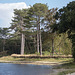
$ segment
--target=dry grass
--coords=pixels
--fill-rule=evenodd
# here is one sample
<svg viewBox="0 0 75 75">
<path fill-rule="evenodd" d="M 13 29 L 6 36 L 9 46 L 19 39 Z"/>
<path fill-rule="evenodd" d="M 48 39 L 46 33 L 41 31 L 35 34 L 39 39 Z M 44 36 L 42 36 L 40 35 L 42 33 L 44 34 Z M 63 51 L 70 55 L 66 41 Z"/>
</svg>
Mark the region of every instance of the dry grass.
<svg viewBox="0 0 75 75">
<path fill-rule="evenodd" d="M 42 58 L 15 58 L 11 56 L 3 56 L 5 57 L 1 57 L 0 60 L 1 61 L 42 61 L 55 62 L 61 62 L 65 63 L 66 62 L 74 60 L 71 58 L 44 58 L 46 59 Z"/>
</svg>

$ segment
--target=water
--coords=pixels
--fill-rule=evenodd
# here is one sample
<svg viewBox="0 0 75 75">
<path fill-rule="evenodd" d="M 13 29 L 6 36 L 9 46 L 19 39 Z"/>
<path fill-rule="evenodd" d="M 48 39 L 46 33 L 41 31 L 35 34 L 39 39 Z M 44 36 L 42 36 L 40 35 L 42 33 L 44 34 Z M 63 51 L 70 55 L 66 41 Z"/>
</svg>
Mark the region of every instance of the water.
<svg viewBox="0 0 75 75">
<path fill-rule="evenodd" d="M 51 66 L 39 65 L 34 65 L 20 64 L 16 64 L 4 63 L 0 63 L 0 75 L 50 75 L 50 74 L 52 71 Z"/>
</svg>

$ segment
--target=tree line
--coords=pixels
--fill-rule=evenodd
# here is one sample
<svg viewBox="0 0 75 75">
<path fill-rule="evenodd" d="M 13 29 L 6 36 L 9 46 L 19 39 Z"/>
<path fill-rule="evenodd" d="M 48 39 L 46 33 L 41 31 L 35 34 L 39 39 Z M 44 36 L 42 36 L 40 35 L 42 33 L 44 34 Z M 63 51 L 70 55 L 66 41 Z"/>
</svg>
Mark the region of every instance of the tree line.
<svg viewBox="0 0 75 75">
<path fill-rule="evenodd" d="M 60 9 L 59 10 L 56 8 L 49 9 L 47 5 L 45 4 L 37 3 L 30 7 L 31 8 L 25 9 L 14 9 L 14 16 L 12 20 L 11 26 L 8 28 L 0 28 L 0 52 L 5 51 L 7 51 L 9 55 L 10 54 L 15 53 L 22 54 L 27 53 L 25 54 L 30 53 L 28 54 L 32 53 L 35 53 L 40 54 L 40 55 L 49 53 L 49 55 L 52 54 L 50 55 L 59 54 L 65 54 L 67 55 L 72 54 L 75 59 L 75 49 L 74 51 L 75 47 L 75 42 L 74 44 L 75 37 L 74 39 L 75 35 L 75 20 L 74 22 L 75 14 L 75 1 L 71 2 L 67 5 L 67 6 Z"/>
</svg>

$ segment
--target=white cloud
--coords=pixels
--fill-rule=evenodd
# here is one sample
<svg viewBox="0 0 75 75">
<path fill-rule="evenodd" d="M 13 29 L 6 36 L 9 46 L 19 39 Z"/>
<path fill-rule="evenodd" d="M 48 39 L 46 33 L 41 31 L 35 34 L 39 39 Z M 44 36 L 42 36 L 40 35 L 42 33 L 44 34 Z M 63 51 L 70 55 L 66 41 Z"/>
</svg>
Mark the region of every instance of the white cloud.
<svg viewBox="0 0 75 75">
<path fill-rule="evenodd" d="M 4 4 L 0 3 L 0 27 L 9 27 L 11 22 L 12 17 L 14 16 L 13 11 L 13 9 L 17 9 L 28 8 L 30 6 L 28 6 L 23 2 L 19 2 L 21 3 L 6 3 Z"/>
</svg>

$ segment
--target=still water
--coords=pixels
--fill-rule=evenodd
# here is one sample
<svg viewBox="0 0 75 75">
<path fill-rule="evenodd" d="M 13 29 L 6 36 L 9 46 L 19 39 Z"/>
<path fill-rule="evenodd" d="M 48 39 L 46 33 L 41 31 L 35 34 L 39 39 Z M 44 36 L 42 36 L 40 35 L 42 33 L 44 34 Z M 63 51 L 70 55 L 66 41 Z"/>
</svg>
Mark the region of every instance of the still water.
<svg viewBox="0 0 75 75">
<path fill-rule="evenodd" d="M 0 75 L 51 75 L 49 74 L 53 71 L 52 70 L 51 66 L 39 65 L 35 65 L 21 64 L 16 64 L 4 63 L 0 63 Z"/>
</svg>

